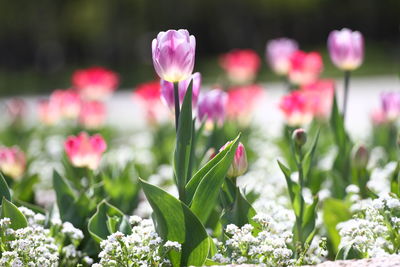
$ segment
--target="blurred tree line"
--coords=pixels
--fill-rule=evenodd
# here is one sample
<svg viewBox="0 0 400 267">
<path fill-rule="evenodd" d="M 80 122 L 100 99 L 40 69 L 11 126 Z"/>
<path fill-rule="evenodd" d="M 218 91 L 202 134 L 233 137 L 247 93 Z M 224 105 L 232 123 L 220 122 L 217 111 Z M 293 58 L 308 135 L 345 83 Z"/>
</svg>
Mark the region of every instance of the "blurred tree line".
<svg viewBox="0 0 400 267">
<path fill-rule="evenodd" d="M 263 54 L 265 43 L 268 39 L 284 36 L 292 37 L 300 42 L 302 47 L 310 47 L 325 46 L 327 35 L 331 30 L 346 27 L 361 31 L 369 41 L 380 45 L 393 47 L 399 44 L 399 24 L 400 0 L 161 0 L 0 0 L 0 93 L 9 90 L 15 84 L 25 88 L 19 90 L 48 90 L 52 87 L 68 86 L 69 76 L 74 68 L 95 65 L 103 65 L 117 70 L 125 76 L 123 85 L 129 86 L 152 77 L 150 43 L 159 31 L 171 28 L 186 28 L 197 37 L 197 54 L 199 60 L 212 58 L 221 53 L 237 47 L 252 48 Z M 27 83 L 21 83 L 25 78 Z"/>
</svg>

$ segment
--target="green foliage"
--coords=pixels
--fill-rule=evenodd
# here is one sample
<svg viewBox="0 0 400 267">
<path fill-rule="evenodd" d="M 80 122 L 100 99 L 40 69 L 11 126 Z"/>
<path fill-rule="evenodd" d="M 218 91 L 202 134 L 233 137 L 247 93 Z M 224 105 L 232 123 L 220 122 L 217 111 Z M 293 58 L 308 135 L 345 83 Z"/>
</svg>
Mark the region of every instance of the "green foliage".
<svg viewBox="0 0 400 267">
<path fill-rule="evenodd" d="M 364 257 L 363 253 L 353 246 L 351 245 L 349 245 L 341 248 L 336 256 L 335 260 L 345 260 L 356 259 L 360 259 L 364 258 Z"/>
<path fill-rule="evenodd" d="M 105 239 L 111 234 L 119 231 L 125 234 L 131 234 L 131 229 L 128 221 L 125 215 L 118 209 L 107 202 L 108 201 L 103 200 L 97 207 L 97 211 L 90 219 L 88 224 L 88 228 L 89 232 L 95 241 L 100 242 Z"/>
<path fill-rule="evenodd" d="M 351 213 L 348 205 L 342 200 L 331 198 L 324 200 L 323 207 L 323 221 L 328 233 L 330 243 L 331 243 L 334 255 L 338 252 L 338 248 L 340 241 L 340 237 L 337 228 L 338 223 L 351 219 Z"/>
<path fill-rule="evenodd" d="M 239 136 L 226 148 L 228 151 L 223 158 L 212 167 L 203 177 L 198 185 L 193 197 L 190 207 L 191 211 L 198 217 L 203 224 L 205 224 L 211 212 L 215 206 L 220 190 L 225 178 L 229 168 L 233 160 L 237 146 L 238 146 L 240 136 Z"/>
<path fill-rule="evenodd" d="M 9 201 L 11 201 L 11 196 L 9 188 L 6 181 L 5 180 L 2 174 L 0 172 L 0 199 L 2 200 L 4 198 L 8 200 Z M 1 201 L 0 203 L 1 205 Z"/>
<path fill-rule="evenodd" d="M 1 212 L 1 216 L 0 218 L 9 218 L 11 221 L 10 228 L 14 229 L 15 230 L 29 226 L 28 225 L 28 223 L 25 217 L 14 204 L 9 201 L 4 197 L 3 197 L 2 201 Z"/>
<path fill-rule="evenodd" d="M 183 200 L 185 199 L 185 187 L 188 180 L 188 176 L 190 171 L 191 160 L 192 140 L 193 135 L 192 114 L 192 83 L 190 83 L 189 87 L 185 95 L 182 105 L 177 132 L 176 144 L 174 156 L 174 168 L 175 180 L 178 187 L 179 195 L 180 199 Z"/>
<path fill-rule="evenodd" d="M 87 220 L 90 212 L 93 208 L 92 200 L 89 200 L 86 194 L 82 194 L 78 195 L 65 179 L 62 177 L 55 171 L 53 174 L 53 185 L 56 195 L 57 204 L 60 214 L 62 221 L 69 221 L 75 226 L 81 229 L 84 229 Z"/>
<path fill-rule="evenodd" d="M 169 257 L 174 267 L 175 266 L 187 266 L 192 265 L 199 266 L 204 264 L 209 251 L 209 239 L 204 227 L 200 221 L 192 211 L 182 202 L 161 189 L 157 187 L 140 180 L 140 182 L 146 197 L 153 209 L 157 230 L 157 231 L 164 240 L 176 241 L 182 244 L 182 252 L 173 251 L 169 252 Z"/>
</svg>

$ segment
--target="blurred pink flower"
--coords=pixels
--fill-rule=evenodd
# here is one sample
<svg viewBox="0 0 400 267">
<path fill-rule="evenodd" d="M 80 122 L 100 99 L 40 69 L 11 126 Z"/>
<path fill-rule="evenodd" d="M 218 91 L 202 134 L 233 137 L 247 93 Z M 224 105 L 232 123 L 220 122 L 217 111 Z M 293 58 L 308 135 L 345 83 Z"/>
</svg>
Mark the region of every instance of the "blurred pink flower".
<svg viewBox="0 0 400 267">
<path fill-rule="evenodd" d="M 307 96 L 303 91 L 297 90 L 298 91 L 293 91 L 286 95 L 282 98 L 280 104 L 280 108 L 284 114 L 286 121 L 288 125 L 294 127 L 301 126 L 307 124 L 311 122 L 313 118 L 313 108 Z"/>
<path fill-rule="evenodd" d="M 26 103 L 23 99 L 19 98 L 14 98 L 6 102 L 6 107 L 8 115 L 9 115 L 13 122 L 19 121 L 26 115 L 27 107 Z"/>
<path fill-rule="evenodd" d="M 285 75 L 289 72 L 290 66 L 290 59 L 293 53 L 298 50 L 298 45 L 296 41 L 288 38 L 280 38 L 278 39 L 270 40 L 266 46 L 266 57 L 269 64 L 272 69 L 276 74 L 281 75 Z"/>
<path fill-rule="evenodd" d="M 101 158 L 103 153 L 106 149 L 107 145 L 105 141 L 101 135 L 97 134 L 90 137 L 86 132 L 82 132 L 76 136 L 69 136 L 66 140 L 64 144 L 65 151 L 71 163 L 76 167 L 86 167 L 93 170 L 97 169 L 100 163 Z"/>
<path fill-rule="evenodd" d="M 194 36 L 189 34 L 188 30 L 179 29 L 181 30 L 169 30 L 166 32 L 160 32 L 152 42 L 152 55 L 154 68 L 160 78 L 170 82 L 177 82 L 188 79 L 191 74 L 192 74 L 194 66 L 196 41 Z"/>
<path fill-rule="evenodd" d="M 291 61 L 291 64 L 289 72 L 289 79 L 293 84 L 300 85 L 304 85 L 309 84 L 315 82 L 318 78 L 323 69 L 323 64 L 322 59 L 319 53 L 313 52 L 308 53 L 299 50 L 292 54 L 290 61 Z"/>
<path fill-rule="evenodd" d="M 1 147 L 0 150 L 0 170 L 6 175 L 11 177 L 12 178 L 19 178 L 24 174 L 26 166 L 26 161 L 25 154 L 16 146 L 12 147 Z"/>
<path fill-rule="evenodd" d="M 78 117 L 80 111 L 81 105 L 81 100 L 79 95 L 75 90 L 71 89 L 61 90 L 60 89 L 52 92 L 50 96 L 50 102 L 59 108 L 61 116 L 68 119 L 74 119 Z"/>
<path fill-rule="evenodd" d="M 119 79 L 118 75 L 114 72 L 105 68 L 99 67 L 91 67 L 91 68 L 80 70 L 75 71 L 72 77 L 72 81 L 74 88 L 76 88 L 82 99 L 87 100 L 104 100 L 110 96 L 117 88 L 119 83 Z"/>
<path fill-rule="evenodd" d="M 191 81 L 192 81 L 192 105 L 194 110 L 197 105 L 198 97 L 200 92 L 201 82 L 201 73 L 197 72 L 187 79 L 179 82 L 178 85 L 179 102 L 181 106 L 185 95 Z M 165 105 L 172 110 L 174 110 L 175 105 L 174 96 L 174 84 L 165 80 L 161 80 L 160 85 L 161 83 L 161 99 Z"/>
<path fill-rule="evenodd" d="M 260 85 L 255 84 L 251 85 L 238 87 L 233 87 L 227 91 L 228 95 L 227 112 L 228 117 L 233 119 L 244 118 L 250 115 L 251 112 L 254 108 L 256 103 L 264 93 L 263 89 Z"/>
<path fill-rule="evenodd" d="M 339 68 L 343 70 L 348 71 L 354 70 L 360 66 L 363 60 L 364 54 L 364 42 L 363 37 L 361 33 L 357 31 L 352 31 L 345 28 L 339 31 L 335 30 L 330 33 L 328 39 L 328 48 L 331 59 L 334 64 Z"/>
<path fill-rule="evenodd" d="M 228 98 L 227 93 L 219 89 L 214 89 L 200 95 L 198 107 L 198 117 L 201 121 L 206 120 L 209 122 L 216 122 L 221 125 L 225 121 L 226 109 Z"/>
<path fill-rule="evenodd" d="M 335 84 L 334 80 L 326 79 L 324 80 L 319 80 L 313 83 L 306 85 L 302 86 L 300 90 L 303 92 L 307 99 L 310 103 L 313 114 L 315 117 L 323 119 L 328 119 L 330 115 L 333 102 L 334 94 L 334 90 Z"/>
<path fill-rule="evenodd" d="M 371 114 L 372 123 L 375 125 L 380 125 L 386 123 L 388 120 L 386 116 L 386 113 L 380 108 L 378 109 L 374 109 Z"/>
<path fill-rule="evenodd" d="M 134 99 L 138 101 L 138 103 L 145 112 L 148 121 L 152 124 L 158 122 L 161 113 L 165 113 L 166 109 L 162 104 L 161 101 L 160 85 L 160 81 L 152 81 L 140 84 L 139 84 L 133 93 Z"/>
<path fill-rule="evenodd" d="M 106 107 L 104 103 L 103 102 L 95 101 L 89 101 L 87 102 L 82 102 L 81 110 L 79 116 L 79 123 L 84 127 L 88 129 L 97 129 L 101 127 L 104 123 L 106 118 Z"/>
<path fill-rule="evenodd" d="M 225 54 L 221 56 L 219 61 L 220 65 L 226 72 L 230 80 L 238 84 L 243 84 L 251 82 L 255 79 L 257 73 L 260 67 L 261 62 L 260 58 L 256 52 L 250 49 L 245 49 L 241 50 L 237 49 Z"/>
<path fill-rule="evenodd" d="M 39 119 L 43 124 L 48 125 L 53 125 L 57 123 L 61 118 L 61 114 L 60 109 L 58 105 L 52 101 L 48 100 L 41 100 L 38 104 L 38 108 L 37 108 Z"/>
</svg>

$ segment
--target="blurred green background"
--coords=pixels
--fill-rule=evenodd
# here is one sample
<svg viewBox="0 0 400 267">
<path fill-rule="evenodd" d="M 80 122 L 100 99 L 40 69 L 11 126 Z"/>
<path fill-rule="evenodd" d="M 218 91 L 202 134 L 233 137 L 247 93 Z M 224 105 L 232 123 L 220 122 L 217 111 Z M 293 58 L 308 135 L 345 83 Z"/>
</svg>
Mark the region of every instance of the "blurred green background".
<svg viewBox="0 0 400 267">
<path fill-rule="evenodd" d="M 171 28 L 186 28 L 197 38 L 197 57 L 196 70 L 202 72 L 206 82 L 213 82 L 221 72 L 217 63 L 218 55 L 235 48 L 253 48 L 264 58 L 265 41 L 273 38 L 285 36 L 298 40 L 303 50 L 319 50 L 324 54 L 325 71 L 324 76 L 335 77 L 341 74 L 333 68 L 326 53 L 326 38 L 331 30 L 346 27 L 363 32 L 366 40 L 366 56 L 364 65 L 354 75 L 368 75 L 397 74 L 399 70 L 400 50 L 399 26 L 400 22 L 400 0 L 178 0 L 33 0 L 0 0 L 0 95 L 30 94 L 45 92 L 58 88 L 67 88 L 70 84 L 70 76 L 74 69 L 98 65 L 108 67 L 115 70 L 121 74 L 121 88 L 133 88 L 137 83 L 153 79 L 154 74 L 151 62 L 150 43 L 159 31 Z M 270 81 L 276 79 L 264 63 L 259 77 L 259 81 Z"/>
</svg>

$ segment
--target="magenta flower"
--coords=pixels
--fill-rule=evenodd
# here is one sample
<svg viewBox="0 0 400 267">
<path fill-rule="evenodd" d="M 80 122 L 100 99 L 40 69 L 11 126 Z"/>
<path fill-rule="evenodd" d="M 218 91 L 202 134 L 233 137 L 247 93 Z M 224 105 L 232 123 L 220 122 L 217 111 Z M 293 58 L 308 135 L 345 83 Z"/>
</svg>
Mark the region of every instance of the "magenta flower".
<svg viewBox="0 0 400 267">
<path fill-rule="evenodd" d="M 201 83 L 201 75 L 199 72 L 195 72 L 189 79 L 183 80 L 178 83 L 178 87 L 179 101 L 181 105 L 185 95 L 191 81 L 192 81 L 192 106 L 195 108 L 197 104 L 200 91 Z M 161 80 L 161 98 L 164 103 L 172 110 L 175 108 L 174 103 L 175 103 L 174 98 L 174 84 L 165 80 Z"/>
<path fill-rule="evenodd" d="M 361 33 L 357 31 L 352 31 L 345 28 L 340 31 L 335 30 L 330 33 L 328 39 L 328 48 L 331 59 L 334 64 L 339 68 L 346 71 L 350 71 L 354 70 L 360 66 L 363 60 L 364 52 L 364 42 L 363 37 Z"/>
<path fill-rule="evenodd" d="M 226 108 L 228 100 L 228 94 L 223 91 L 219 89 L 215 89 L 202 94 L 200 97 L 198 105 L 198 117 L 201 121 L 205 120 L 219 122 L 217 123 L 222 124 L 225 118 L 226 112 Z"/>
<path fill-rule="evenodd" d="M 400 114 L 400 93 L 396 92 L 386 92 L 381 94 L 381 106 L 382 110 L 384 113 L 387 120 L 392 121 L 393 121 L 399 118 Z"/>
<path fill-rule="evenodd" d="M 0 150 L 0 169 L 4 174 L 9 176 L 12 178 L 19 178 L 24 174 L 26 165 L 26 160 L 25 155 L 18 147 L 14 146 L 15 147 L 1 147 Z"/>
<path fill-rule="evenodd" d="M 98 134 L 94 135 L 90 137 L 86 132 L 82 132 L 77 136 L 69 136 L 64 144 L 65 151 L 71 163 L 76 167 L 86 167 L 93 170 L 98 168 L 103 152 L 107 149 L 107 145 L 102 136 Z"/>
<path fill-rule="evenodd" d="M 280 39 L 275 39 L 268 42 L 266 46 L 266 55 L 267 61 L 274 72 L 279 75 L 285 75 L 289 72 L 291 63 L 290 64 L 290 59 L 293 53 L 298 50 L 298 45 L 296 41 L 288 38 L 278 38 Z"/>
<path fill-rule="evenodd" d="M 169 30 L 166 32 L 160 32 L 157 36 L 157 38 L 152 41 L 152 55 L 154 68 L 160 78 L 170 82 L 177 82 L 188 79 L 193 72 L 195 57 L 195 51 L 196 41 L 194 36 L 189 34 L 188 30 L 179 29 L 181 30 Z"/>
<path fill-rule="evenodd" d="M 260 58 L 256 52 L 250 49 L 235 49 L 221 56 L 219 62 L 221 67 L 225 70 L 227 74 L 229 79 L 233 82 L 237 84 L 245 84 L 250 82 L 254 80 L 259 69 L 261 64 Z"/>
<path fill-rule="evenodd" d="M 228 170 L 227 175 L 228 178 L 235 178 L 242 175 L 247 171 L 248 165 L 246 151 L 244 146 L 240 141 L 236 149 L 233 161 Z M 233 141 L 229 141 L 219 150 L 221 151 Z"/>
<path fill-rule="evenodd" d="M 84 102 L 82 103 L 82 107 L 79 116 L 79 123 L 84 127 L 88 129 L 97 129 L 101 127 L 104 123 L 106 118 L 106 107 L 104 103 L 102 102 L 94 101 L 90 101 L 88 102 Z"/>
<path fill-rule="evenodd" d="M 119 79 L 118 74 L 112 71 L 105 68 L 99 67 L 91 67 L 91 68 L 80 70 L 75 71 L 72 77 L 72 81 L 74 88 L 76 88 L 81 97 L 85 100 L 104 100 L 110 96 L 117 88 L 119 83 Z"/>
<path fill-rule="evenodd" d="M 300 85 L 304 85 L 309 84 L 315 82 L 318 78 L 323 69 L 323 63 L 321 55 L 317 52 L 311 52 L 307 53 L 303 51 L 298 50 L 291 55 L 290 62 L 289 79 L 293 84 Z"/>
</svg>

